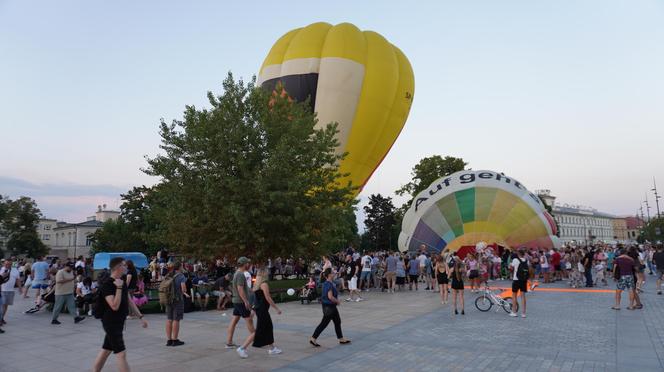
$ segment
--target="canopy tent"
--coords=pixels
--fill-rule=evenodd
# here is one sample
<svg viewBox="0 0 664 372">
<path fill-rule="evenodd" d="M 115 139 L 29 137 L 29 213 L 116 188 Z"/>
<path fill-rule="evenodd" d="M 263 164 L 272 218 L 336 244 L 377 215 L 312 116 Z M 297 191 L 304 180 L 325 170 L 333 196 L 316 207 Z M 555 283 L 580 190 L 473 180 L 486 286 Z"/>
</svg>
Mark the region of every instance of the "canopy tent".
<svg viewBox="0 0 664 372">
<path fill-rule="evenodd" d="M 95 254 L 93 264 L 93 269 L 96 270 L 109 269 L 110 260 L 115 257 L 122 257 L 126 260 L 131 260 L 134 264 L 137 269 L 141 269 L 148 266 L 148 260 L 146 256 L 142 253 L 138 252 L 114 252 L 110 253 L 99 253 Z"/>
</svg>

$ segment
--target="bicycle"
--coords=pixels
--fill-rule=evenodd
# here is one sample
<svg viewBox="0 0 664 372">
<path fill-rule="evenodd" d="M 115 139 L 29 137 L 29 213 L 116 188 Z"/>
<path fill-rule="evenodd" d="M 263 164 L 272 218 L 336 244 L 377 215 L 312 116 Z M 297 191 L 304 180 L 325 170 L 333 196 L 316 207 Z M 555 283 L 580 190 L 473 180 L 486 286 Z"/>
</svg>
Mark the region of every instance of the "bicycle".
<svg viewBox="0 0 664 372">
<path fill-rule="evenodd" d="M 513 306 L 511 297 L 506 299 L 502 298 L 488 287 L 488 284 L 485 284 L 484 288 L 481 295 L 475 299 L 475 304 L 476 308 L 480 311 L 485 312 L 489 311 L 495 303 L 496 306 L 502 307 L 504 311 L 508 313 L 513 312 L 518 312 L 519 307 L 518 302 Z"/>
</svg>

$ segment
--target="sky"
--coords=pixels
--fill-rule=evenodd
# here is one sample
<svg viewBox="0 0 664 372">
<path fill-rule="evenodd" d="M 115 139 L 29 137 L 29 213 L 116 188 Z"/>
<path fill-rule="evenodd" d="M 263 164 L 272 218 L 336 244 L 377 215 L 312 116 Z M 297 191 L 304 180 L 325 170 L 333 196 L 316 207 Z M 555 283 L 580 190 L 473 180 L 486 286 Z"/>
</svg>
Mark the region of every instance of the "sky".
<svg viewBox="0 0 664 372">
<path fill-rule="evenodd" d="M 647 195 L 655 213 L 651 187 L 655 176 L 664 191 L 664 2 L 658 1 L 399 1 L 269 2 L 247 1 L 117 1 L 109 2 L 0 0 L 0 195 L 34 197 L 45 216 L 71 222 L 84 221 L 101 203 L 117 209 L 121 194 L 133 186 L 158 182 L 140 171 L 146 160 L 159 152 L 158 120 L 181 119 L 185 104 L 207 107 L 206 92 L 221 93 L 221 83 L 228 71 L 246 80 L 255 75 L 272 44 L 286 31 L 320 21 L 332 23 L 351 22 L 361 29 L 378 31 L 407 55 L 415 71 L 414 103 L 402 134 L 360 195 L 363 204 L 371 193 L 393 196 L 397 207 L 406 200 L 393 192 L 411 179 L 411 168 L 423 157 L 436 154 L 462 157 L 473 168 L 504 172 L 532 190 L 549 188 L 560 203 L 583 204 L 617 215 L 634 214 Z"/>
</svg>

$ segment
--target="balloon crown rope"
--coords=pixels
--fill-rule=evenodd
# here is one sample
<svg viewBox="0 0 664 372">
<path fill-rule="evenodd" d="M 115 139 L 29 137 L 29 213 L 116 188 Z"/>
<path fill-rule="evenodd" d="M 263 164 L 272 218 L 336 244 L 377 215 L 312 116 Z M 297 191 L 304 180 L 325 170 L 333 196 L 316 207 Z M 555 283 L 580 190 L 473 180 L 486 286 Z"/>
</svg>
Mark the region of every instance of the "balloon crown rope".
<svg viewBox="0 0 664 372">
<path fill-rule="evenodd" d="M 479 177 L 479 179 L 492 179 L 497 181 L 501 181 L 514 187 L 521 190 L 527 190 L 521 183 L 506 176 L 502 173 L 498 173 L 487 171 L 482 171 L 476 174 L 475 172 L 469 170 L 469 173 L 456 174 L 445 178 L 435 184 L 430 186 L 427 193 L 429 196 L 433 196 L 444 188 L 448 188 L 457 184 L 467 185 L 475 183 Z M 421 204 L 426 202 L 430 198 L 423 196 L 418 196 L 415 202 L 415 211 L 417 212 Z M 528 194 L 540 207 L 542 203 L 538 196 L 529 191 Z M 470 188 L 473 185 L 469 185 Z"/>
</svg>

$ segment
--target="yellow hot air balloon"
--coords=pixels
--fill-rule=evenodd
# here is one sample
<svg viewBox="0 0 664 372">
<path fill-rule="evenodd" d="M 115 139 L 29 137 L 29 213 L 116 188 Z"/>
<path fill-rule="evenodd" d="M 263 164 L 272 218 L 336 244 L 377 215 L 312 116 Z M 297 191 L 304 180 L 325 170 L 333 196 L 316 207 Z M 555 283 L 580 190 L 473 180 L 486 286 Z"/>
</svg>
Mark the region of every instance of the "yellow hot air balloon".
<svg viewBox="0 0 664 372">
<path fill-rule="evenodd" d="M 359 30 L 356 26 L 348 23 L 333 25 L 321 22 L 293 30 L 282 36 L 273 46 L 264 61 L 259 73 L 258 84 L 264 88 L 272 90 L 281 82 L 288 95 L 298 101 L 309 99 L 313 109 L 317 114 L 319 128 L 333 122 L 337 122 L 339 131 L 337 138 L 340 144 L 336 153 L 349 152 L 340 165 L 340 172 L 350 174 L 349 178 L 354 186 L 363 187 L 389 151 L 405 124 L 412 103 L 414 92 L 414 75 L 409 61 L 401 51 L 376 32 Z"/>
</svg>

